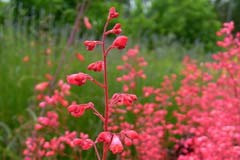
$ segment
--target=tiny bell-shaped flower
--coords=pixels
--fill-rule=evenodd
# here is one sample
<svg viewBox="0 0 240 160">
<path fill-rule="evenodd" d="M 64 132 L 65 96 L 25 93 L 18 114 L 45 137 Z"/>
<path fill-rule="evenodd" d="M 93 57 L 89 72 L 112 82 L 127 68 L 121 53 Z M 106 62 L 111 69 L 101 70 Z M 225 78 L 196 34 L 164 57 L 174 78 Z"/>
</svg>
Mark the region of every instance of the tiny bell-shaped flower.
<svg viewBox="0 0 240 160">
<path fill-rule="evenodd" d="M 133 143 L 131 139 L 127 137 L 124 137 L 124 144 L 127 146 L 131 146 Z"/>
<path fill-rule="evenodd" d="M 73 117 L 79 117 L 83 115 L 86 109 L 88 109 L 94 107 L 94 104 L 91 102 L 90 102 L 86 104 L 74 104 L 70 105 L 67 109 L 68 109 L 68 113 L 69 111 Z"/>
<path fill-rule="evenodd" d="M 119 36 L 113 41 L 112 46 L 113 48 L 124 49 L 125 48 L 128 41 L 128 37 L 124 36 Z"/>
<path fill-rule="evenodd" d="M 89 23 L 89 18 L 85 16 L 84 19 L 84 23 L 86 28 L 90 30 L 91 28 L 92 30 L 92 26 L 90 22 Z"/>
<path fill-rule="evenodd" d="M 93 146 L 94 142 L 90 139 L 83 139 L 77 138 L 73 140 L 74 147 L 75 146 L 81 147 L 82 150 L 87 150 L 91 148 Z"/>
<path fill-rule="evenodd" d="M 101 72 L 103 69 L 103 61 L 98 61 L 93 63 L 92 63 L 88 65 L 88 70 L 91 70 L 97 72 Z"/>
<path fill-rule="evenodd" d="M 111 103 L 113 105 L 124 105 L 129 106 L 133 104 L 133 102 L 137 100 L 137 96 L 133 94 L 120 93 L 116 93 L 112 96 Z"/>
<path fill-rule="evenodd" d="M 35 86 L 35 90 L 38 91 L 43 91 L 49 86 L 49 82 L 44 82 L 40 83 Z"/>
<path fill-rule="evenodd" d="M 138 139 L 139 137 L 138 133 L 136 131 L 132 130 L 123 130 L 121 133 L 125 134 L 127 137 L 133 140 L 134 139 Z"/>
<path fill-rule="evenodd" d="M 106 34 L 106 35 L 111 33 L 116 34 L 120 34 L 122 32 L 121 25 L 122 24 L 118 23 L 114 25 L 116 26 L 112 27 L 114 28 L 108 31 L 104 33 Z"/>
<path fill-rule="evenodd" d="M 112 139 L 112 133 L 104 131 L 105 132 L 101 132 L 98 136 L 96 140 L 96 142 L 99 142 L 110 143 Z"/>
<path fill-rule="evenodd" d="M 112 30 L 112 33 L 116 34 L 120 34 L 122 32 L 121 25 L 122 24 L 119 23 L 115 24 L 115 25 Z"/>
<path fill-rule="evenodd" d="M 86 83 L 87 80 L 93 80 L 93 79 L 90 75 L 83 73 L 80 72 L 80 73 L 69 75 L 67 77 L 67 82 L 70 84 L 80 86 Z"/>
<path fill-rule="evenodd" d="M 102 43 L 99 41 L 84 41 L 84 44 L 87 50 L 91 51 L 95 49 L 93 48 L 97 47 L 95 46 Z"/>
<path fill-rule="evenodd" d="M 118 17 L 119 15 L 118 11 L 117 13 L 115 7 L 111 7 L 109 10 L 108 20 L 109 19 L 110 20 Z"/>
<path fill-rule="evenodd" d="M 84 61 L 85 60 L 84 56 L 80 53 L 76 53 L 76 58 L 80 61 Z"/>
<path fill-rule="evenodd" d="M 118 136 L 114 134 L 110 145 L 109 148 L 112 152 L 114 154 L 121 153 L 123 150 L 123 145 L 121 141 L 120 140 L 119 136 Z"/>
</svg>

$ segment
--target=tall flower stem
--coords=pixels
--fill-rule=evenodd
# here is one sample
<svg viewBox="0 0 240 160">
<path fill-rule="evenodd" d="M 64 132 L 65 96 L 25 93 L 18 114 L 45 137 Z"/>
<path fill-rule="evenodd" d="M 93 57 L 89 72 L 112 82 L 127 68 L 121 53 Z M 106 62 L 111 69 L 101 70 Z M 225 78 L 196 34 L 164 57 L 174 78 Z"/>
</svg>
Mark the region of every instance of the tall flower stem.
<svg viewBox="0 0 240 160">
<path fill-rule="evenodd" d="M 108 88 L 107 71 L 107 57 L 105 49 L 105 41 L 106 37 L 105 32 L 106 32 L 109 21 L 108 19 L 105 25 L 102 37 L 102 53 L 104 65 L 104 87 L 105 103 L 105 110 L 104 117 L 105 119 L 103 129 L 104 127 L 104 131 L 108 131 L 108 127 L 109 111 L 108 94 Z M 107 157 L 108 147 L 104 142 L 103 151 L 103 153 L 102 160 L 106 160 Z"/>
</svg>

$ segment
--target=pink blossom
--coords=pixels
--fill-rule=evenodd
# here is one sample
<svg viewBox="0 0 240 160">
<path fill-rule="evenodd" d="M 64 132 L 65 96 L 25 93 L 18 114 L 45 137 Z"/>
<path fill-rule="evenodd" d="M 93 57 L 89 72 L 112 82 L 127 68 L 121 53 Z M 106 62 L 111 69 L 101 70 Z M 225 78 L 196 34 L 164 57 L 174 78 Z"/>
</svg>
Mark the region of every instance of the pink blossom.
<svg viewBox="0 0 240 160">
<path fill-rule="evenodd" d="M 116 18 L 120 15 L 119 14 L 118 11 L 117 13 L 115 7 L 111 7 L 109 10 L 109 12 L 108 19 L 111 20 L 111 19 Z"/>
<path fill-rule="evenodd" d="M 80 86 L 86 83 L 87 80 L 91 80 L 94 79 L 90 76 L 86 74 L 80 72 L 80 73 L 69 75 L 67 77 L 67 82 L 70 84 Z"/>
<path fill-rule="evenodd" d="M 123 147 L 122 143 L 117 135 L 114 134 L 110 145 L 109 148 L 112 152 L 114 154 L 121 153 L 123 151 Z"/>
<path fill-rule="evenodd" d="M 81 139 L 77 138 L 73 140 L 73 144 L 76 146 L 81 147 L 81 149 L 86 150 L 90 149 L 93 145 L 95 143 L 90 139 Z"/>
<path fill-rule="evenodd" d="M 110 143 L 112 139 L 112 133 L 108 132 L 101 132 L 98 136 L 96 140 L 98 142 Z"/>
<path fill-rule="evenodd" d="M 114 48 L 123 49 L 125 48 L 128 41 L 128 37 L 124 36 L 118 36 L 113 42 L 111 46 Z"/>
<path fill-rule="evenodd" d="M 89 23 L 89 18 L 85 16 L 84 19 L 84 23 L 86 28 L 88 29 L 92 29 L 92 26 L 90 22 Z"/>
<path fill-rule="evenodd" d="M 90 51 L 94 50 L 94 49 L 98 43 L 99 44 L 101 43 L 99 41 L 84 41 L 84 44 L 87 50 Z"/>
<path fill-rule="evenodd" d="M 77 117 L 79 117 L 83 115 L 86 109 L 88 109 L 94 107 L 94 104 L 91 102 L 90 102 L 86 104 L 73 104 L 68 107 L 68 112 L 70 112 L 72 116 Z"/>
<path fill-rule="evenodd" d="M 101 72 L 103 69 L 103 61 L 98 61 L 93 63 L 92 63 L 88 65 L 88 70 L 91 70 L 97 72 Z"/>
<path fill-rule="evenodd" d="M 114 34 L 120 34 L 122 32 L 121 25 L 122 24 L 118 23 L 114 25 L 116 26 L 112 27 L 114 28 L 108 31 L 104 33 L 106 34 L 106 35 L 111 33 Z"/>
<path fill-rule="evenodd" d="M 76 57 L 80 62 L 81 60 L 81 62 L 85 60 L 84 56 L 80 53 L 76 53 Z"/>
<path fill-rule="evenodd" d="M 116 93 L 112 96 L 111 103 L 113 105 L 124 105 L 128 106 L 133 104 L 133 102 L 137 100 L 137 96 L 133 94 L 120 93 Z"/>
<path fill-rule="evenodd" d="M 39 91 L 43 91 L 49 86 L 49 82 L 42 82 L 40 83 L 35 86 L 35 90 Z"/>
</svg>

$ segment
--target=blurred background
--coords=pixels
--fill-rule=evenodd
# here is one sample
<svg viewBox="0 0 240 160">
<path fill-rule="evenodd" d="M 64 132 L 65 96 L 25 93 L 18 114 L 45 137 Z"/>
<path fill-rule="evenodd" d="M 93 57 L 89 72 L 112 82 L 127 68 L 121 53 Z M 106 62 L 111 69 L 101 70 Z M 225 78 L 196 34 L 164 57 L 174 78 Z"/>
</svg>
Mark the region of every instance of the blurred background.
<svg viewBox="0 0 240 160">
<path fill-rule="evenodd" d="M 122 13 L 120 18 L 118 19 L 123 25 L 125 33 L 138 42 L 144 42 L 148 48 L 152 49 L 159 45 L 158 40 L 165 36 L 170 36 L 174 40 L 181 42 L 186 45 L 190 44 L 203 43 L 204 46 L 209 49 L 214 46 L 214 40 L 217 40 L 214 33 L 220 28 L 220 23 L 233 20 L 239 30 L 239 13 L 238 11 L 240 4 L 239 0 L 199 0 L 195 1 L 191 0 L 183 0 L 179 1 L 173 0 L 122 0 L 112 1 L 86 0 L 86 4 L 84 8 L 84 15 L 89 17 L 94 29 L 93 31 L 87 33 L 95 37 L 99 37 L 105 19 L 106 11 L 110 6 L 114 6 Z M 20 26 L 26 28 L 27 33 L 35 35 L 40 31 L 53 32 L 58 35 L 61 29 L 66 29 L 68 25 L 72 25 L 77 14 L 76 10 L 77 4 L 83 2 L 80 0 L 70 0 L 66 1 L 62 0 L 2 0 L 0 6 L 0 25 L 6 25 L 11 22 L 15 28 Z M 86 28 L 81 27 L 80 35 L 86 34 Z"/>
<path fill-rule="evenodd" d="M 37 105 L 34 95 L 34 85 L 44 80 L 44 75 L 49 74 L 55 74 L 58 67 L 59 61 L 63 65 L 57 77 L 64 79 L 67 74 L 82 71 L 86 71 L 87 64 L 100 58 L 99 49 L 94 53 L 88 53 L 82 44 L 85 39 L 91 40 L 100 38 L 107 15 L 109 7 L 115 6 L 120 15 L 114 22 L 120 22 L 122 25 L 123 34 L 129 36 L 129 42 L 128 47 L 130 48 L 137 44 L 140 48 L 141 55 L 145 57 L 149 64 L 145 71 L 147 75 L 152 75 L 146 82 L 139 82 L 143 85 L 159 85 L 162 80 L 164 75 L 169 75 L 173 73 L 178 74 L 181 67 L 182 58 L 187 55 L 199 60 L 209 60 L 211 54 L 220 50 L 215 45 L 217 40 L 216 31 L 220 29 L 222 23 L 228 21 L 235 21 L 236 31 L 240 29 L 240 0 L 0 0 L 0 155 L 4 155 L 5 158 L 15 159 L 19 159 L 21 156 L 19 147 L 22 143 L 21 138 L 28 136 L 29 132 L 24 132 L 24 126 L 31 119 L 35 120 L 38 112 L 32 107 Z M 102 94 L 100 90 L 91 86 L 87 86 L 80 89 L 73 89 L 74 99 L 78 98 L 79 101 L 87 101 L 94 98 L 98 104 L 102 104 Z M 109 68 L 111 94 L 122 88 L 114 79 L 121 74 L 115 69 L 117 65 L 122 64 L 119 60 L 121 54 L 111 54 L 109 62 Z M 78 14 L 80 15 L 79 21 L 72 45 L 66 45 Z M 93 28 L 87 28 L 84 24 L 83 18 L 87 16 Z M 81 53 L 86 59 L 80 63 L 75 57 L 76 53 Z M 90 121 L 86 118 L 77 123 L 82 124 L 87 122 L 94 124 L 94 120 Z M 64 63 L 61 60 L 63 49 L 65 50 Z M 94 127 L 80 129 L 87 132 L 94 128 Z M 76 127 L 74 122 L 72 122 L 72 128 Z M 84 92 L 84 97 L 78 96 Z M 97 77 L 101 80 L 101 76 L 95 75 Z"/>
</svg>

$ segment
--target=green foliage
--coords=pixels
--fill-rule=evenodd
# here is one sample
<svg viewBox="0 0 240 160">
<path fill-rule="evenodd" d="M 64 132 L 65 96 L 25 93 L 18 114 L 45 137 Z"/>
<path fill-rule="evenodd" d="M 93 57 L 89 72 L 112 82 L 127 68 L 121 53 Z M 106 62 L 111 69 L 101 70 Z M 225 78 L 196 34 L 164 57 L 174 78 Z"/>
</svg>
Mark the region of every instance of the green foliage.
<svg viewBox="0 0 240 160">
<path fill-rule="evenodd" d="M 6 7 L 6 3 L 0 1 L 0 24 L 3 24 L 5 16 L 3 15 L 6 13 L 3 13 L 7 10 L 3 9 Z"/>
<path fill-rule="evenodd" d="M 220 23 L 217 18 L 213 5 L 207 0 L 196 0 L 198 1 L 190 0 L 156 0 L 148 1 L 142 4 L 142 0 L 135 0 L 136 6 L 126 23 L 132 22 L 129 31 L 131 33 L 137 38 L 144 36 L 146 37 L 150 37 L 152 41 L 156 41 L 155 37 L 171 34 L 175 35 L 177 39 L 185 43 L 193 43 L 197 41 L 203 42 L 209 47 L 215 43 L 216 38 L 215 33 L 220 27 Z"/>
<path fill-rule="evenodd" d="M 151 0 L 113 1 L 103 0 L 105 1 L 93 0 L 54 0 L 50 1 L 46 0 L 13 0 L 13 5 L 16 5 L 15 10 L 15 16 L 21 17 L 25 14 L 32 18 L 42 20 L 39 18 L 43 17 L 47 24 L 50 14 L 55 27 L 58 27 L 68 23 L 72 24 L 76 15 L 76 6 L 84 2 L 86 3 L 85 7 L 84 16 L 88 16 L 95 29 L 89 33 L 98 39 L 101 35 L 101 29 L 107 13 L 106 10 L 108 10 L 110 6 L 115 6 L 118 11 L 122 13 L 118 20 L 122 23 L 124 33 L 133 38 L 137 43 L 146 43 L 151 48 L 153 48 L 160 44 L 157 43 L 160 37 L 170 35 L 168 34 L 174 35 L 177 40 L 179 40 L 185 44 L 193 44 L 196 42 L 200 42 L 205 44 L 207 48 L 211 48 L 215 43 L 216 39 L 215 32 L 220 28 L 220 23 L 217 19 L 217 16 L 212 3 L 208 0 Z M 82 26 L 81 22 L 81 35 L 86 34 L 86 28 Z M 44 17 L 40 15 L 44 13 Z M 18 13 L 23 13 L 22 16 Z"/>
<path fill-rule="evenodd" d="M 236 30 L 240 31 L 240 18 L 239 20 L 240 14 L 239 10 L 240 6 L 240 1 L 238 0 L 214 0 L 214 5 L 222 22 L 230 21 L 234 21 Z"/>
</svg>

